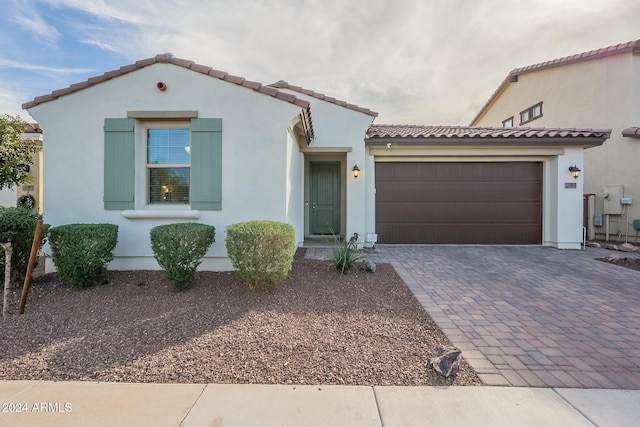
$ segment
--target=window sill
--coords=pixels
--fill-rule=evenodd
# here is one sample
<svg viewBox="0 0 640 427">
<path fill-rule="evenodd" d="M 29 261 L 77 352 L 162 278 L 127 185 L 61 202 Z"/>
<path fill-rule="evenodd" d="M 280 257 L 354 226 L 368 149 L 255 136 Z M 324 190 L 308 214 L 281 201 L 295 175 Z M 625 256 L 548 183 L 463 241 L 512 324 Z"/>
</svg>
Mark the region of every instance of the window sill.
<svg viewBox="0 0 640 427">
<path fill-rule="evenodd" d="M 122 212 L 122 217 L 129 219 L 199 219 L 201 215 L 199 210 L 126 210 Z"/>
</svg>

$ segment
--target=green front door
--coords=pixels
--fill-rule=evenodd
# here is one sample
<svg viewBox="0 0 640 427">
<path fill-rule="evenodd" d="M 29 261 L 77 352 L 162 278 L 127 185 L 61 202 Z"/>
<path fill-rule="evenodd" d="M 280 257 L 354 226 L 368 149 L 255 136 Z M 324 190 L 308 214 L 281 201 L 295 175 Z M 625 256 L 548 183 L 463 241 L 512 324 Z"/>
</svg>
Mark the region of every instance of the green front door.
<svg viewBox="0 0 640 427">
<path fill-rule="evenodd" d="M 315 235 L 340 234 L 340 162 L 311 162 L 310 167 L 311 191 L 311 204 L 310 233 Z"/>
</svg>

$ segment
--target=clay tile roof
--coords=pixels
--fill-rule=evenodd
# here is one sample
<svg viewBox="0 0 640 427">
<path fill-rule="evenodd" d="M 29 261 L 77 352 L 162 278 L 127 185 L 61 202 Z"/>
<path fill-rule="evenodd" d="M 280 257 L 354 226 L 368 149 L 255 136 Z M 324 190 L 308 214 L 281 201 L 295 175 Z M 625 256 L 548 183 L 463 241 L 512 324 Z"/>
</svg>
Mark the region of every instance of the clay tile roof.
<svg viewBox="0 0 640 427">
<path fill-rule="evenodd" d="M 435 143 L 444 141 L 448 144 L 458 142 L 488 144 L 513 143 L 538 144 L 546 142 L 557 142 L 564 139 L 569 144 L 574 140 L 578 139 L 582 141 L 586 138 L 605 141 L 610 135 L 611 129 L 574 129 L 514 127 L 510 128 L 486 127 L 452 126 L 400 125 L 371 125 L 366 134 L 366 141 L 385 143 L 392 140 L 396 142 L 422 143 L 429 142 Z"/>
<path fill-rule="evenodd" d="M 281 80 L 277 82 L 270 85 L 269 86 L 280 89 L 286 89 L 319 99 L 324 101 L 338 105 L 345 108 L 363 113 L 373 117 L 377 117 L 378 113 L 362 107 L 342 101 L 308 89 L 301 88 L 300 86 L 292 85 L 285 81 Z"/>
<path fill-rule="evenodd" d="M 256 82 L 249 81 L 242 77 L 230 75 L 229 73 L 198 64 L 192 61 L 174 57 L 173 54 L 167 53 L 163 54 L 159 54 L 154 57 L 140 60 L 132 64 L 124 66 L 116 70 L 107 71 L 103 75 L 92 77 L 86 81 L 73 84 L 67 88 L 56 90 L 50 94 L 36 97 L 31 101 L 23 104 L 22 108 L 26 110 L 40 104 L 54 100 L 60 97 L 106 81 L 154 64 L 161 63 L 171 64 L 192 70 L 224 81 L 242 86 L 255 91 L 293 104 L 304 109 L 307 120 L 311 121 L 310 108 L 310 103 L 291 94 L 282 92 L 271 86 L 266 86 Z"/>
<path fill-rule="evenodd" d="M 640 53 L 640 40 L 637 40 L 590 51 L 564 57 L 515 69 L 511 71 L 472 120 L 471 124 L 475 123 L 482 115 L 485 111 L 504 90 L 510 83 L 518 81 L 518 76 L 524 74 L 551 68 L 595 59 L 604 58 L 609 56 L 632 52 L 633 53 Z"/>
<path fill-rule="evenodd" d="M 622 133 L 623 137 L 627 137 L 640 138 L 640 127 L 631 127 L 623 130 Z"/>
<path fill-rule="evenodd" d="M 25 128 L 24 132 L 22 133 L 42 133 L 42 130 L 37 123 L 29 123 Z"/>
<path fill-rule="evenodd" d="M 529 72 L 537 71 L 548 68 L 589 60 L 630 52 L 640 53 L 640 40 L 636 40 L 616 45 L 564 57 L 515 69 L 510 72 L 511 75 L 523 74 Z"/>
</svg>

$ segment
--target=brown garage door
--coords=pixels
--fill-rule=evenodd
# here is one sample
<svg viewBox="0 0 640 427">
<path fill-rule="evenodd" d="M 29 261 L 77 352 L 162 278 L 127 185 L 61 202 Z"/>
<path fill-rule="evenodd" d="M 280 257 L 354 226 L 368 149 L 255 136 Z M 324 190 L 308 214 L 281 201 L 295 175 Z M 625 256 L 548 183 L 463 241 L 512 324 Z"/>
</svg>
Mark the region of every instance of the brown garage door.
<svg viewBox="0 0 640 427">
<path fill-rule="evenodd" d="M 488 244 L 541 244 L 541 213 L 542 165 L 538 162 L 502 162 L 392 163 L 376 163 L 376 228 L 379 243 Z"/>
</svg>

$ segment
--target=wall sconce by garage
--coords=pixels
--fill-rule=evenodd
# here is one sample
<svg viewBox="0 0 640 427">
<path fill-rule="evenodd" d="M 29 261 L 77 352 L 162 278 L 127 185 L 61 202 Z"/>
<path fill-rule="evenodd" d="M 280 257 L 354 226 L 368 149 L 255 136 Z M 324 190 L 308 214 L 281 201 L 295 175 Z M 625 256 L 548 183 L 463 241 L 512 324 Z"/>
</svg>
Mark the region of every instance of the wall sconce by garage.
<svg viewBox="0 0 640 427">
<path fill-rule="evenodd" d="M 358 168 L 357 164 L 353 166 L 352 170 L 352 174 L 354 178 L 358 178 L 360 171 L 359 166 Z"/>
<path fill-rule="evenodd" d="M 569 171 L 576 180 L 579 176 L 581 171 L 578 167 L 574 165 L 569 167 Z"/>
</svg>

